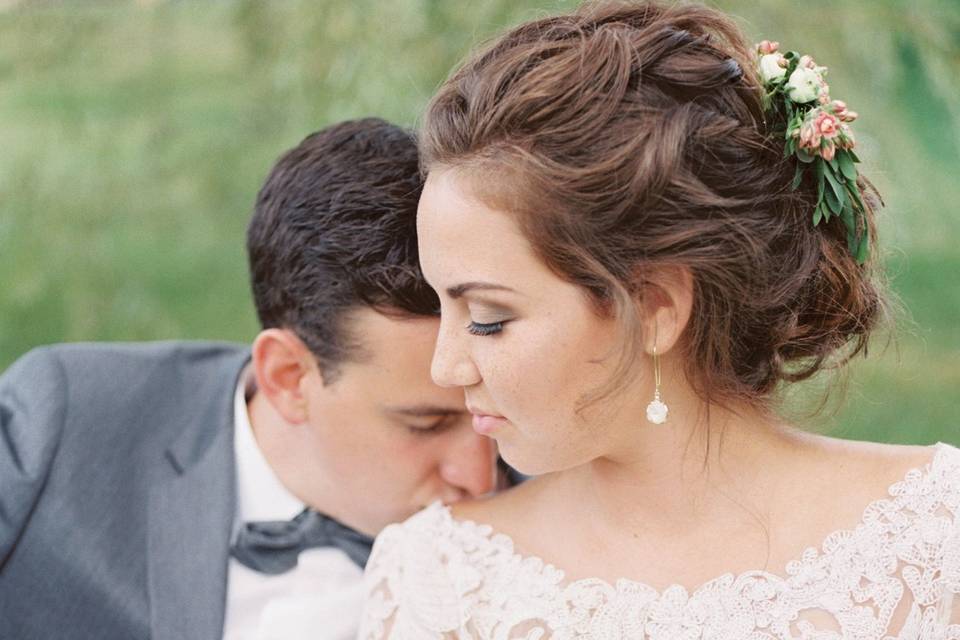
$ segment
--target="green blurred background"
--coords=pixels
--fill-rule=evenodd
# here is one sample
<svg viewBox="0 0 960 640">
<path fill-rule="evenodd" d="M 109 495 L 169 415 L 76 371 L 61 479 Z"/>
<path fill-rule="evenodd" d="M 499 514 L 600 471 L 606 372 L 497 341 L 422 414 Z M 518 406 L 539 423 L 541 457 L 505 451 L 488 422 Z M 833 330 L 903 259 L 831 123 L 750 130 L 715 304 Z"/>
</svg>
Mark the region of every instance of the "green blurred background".
<svg viewBox="0 0 960 640">
<path fill-rule="evenodd" d="M 183 339 L 250 340 L 258 329 L 249 299 L 243 244 L 245 226 L 256 191 L 274 159 L 308 133 L 340 119 L 376 114 L 412 126 L 431 92 L 472 44 L 515 22 L 576 4 L 543 0 L 477 0 L 130 2 L 0 2 L 0 370 L 32 346 L 58 341 Z M 869 359 L 855 363 L 843 408 L 807 422 L 843 436 L 902 442 L 960 441 L 960 215 L 960 4 L 956 0 L 770 1 L 724 0 L 713 4 L 737 16 L 751 39 L 769 38 L 814 56 L 830 69 L 831 92 L 862 114 L 856 128 L 865 173 L 876 182 L 888 202 L 881 225 L 893 287 L 906 309 L 889 348 L 881 337 Z M 800 394 L 806 396 L 835 381 L 825 378 Z"/>
</svg>

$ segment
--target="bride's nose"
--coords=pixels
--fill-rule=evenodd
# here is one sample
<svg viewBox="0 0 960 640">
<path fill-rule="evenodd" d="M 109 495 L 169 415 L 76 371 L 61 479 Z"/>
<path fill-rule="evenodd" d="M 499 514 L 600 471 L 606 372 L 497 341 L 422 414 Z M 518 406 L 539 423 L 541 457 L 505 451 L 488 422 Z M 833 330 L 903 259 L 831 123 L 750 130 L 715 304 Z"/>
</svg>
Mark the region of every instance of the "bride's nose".
<svg viewBox="0 0 960 640">
<path fill-rule="evenodd" d="M 467 342 L 470 337 L 463 328 L 458 328 L 455 323 L 446 321 L 442 317 L 440 327 L 431 365 L 431 376 L 435 384 L 444 387 L 467 387 L 478 383 L 481 379 L 478 369 L 470 356 Z"/>
</svg>

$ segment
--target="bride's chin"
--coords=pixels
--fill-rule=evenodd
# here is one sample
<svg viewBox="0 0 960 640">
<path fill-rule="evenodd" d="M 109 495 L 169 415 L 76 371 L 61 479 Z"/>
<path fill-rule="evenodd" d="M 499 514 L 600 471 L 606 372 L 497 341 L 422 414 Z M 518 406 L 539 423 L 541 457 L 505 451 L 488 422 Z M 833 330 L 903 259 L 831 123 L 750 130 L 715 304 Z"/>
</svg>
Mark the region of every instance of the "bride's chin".
<svg viewBox="0 0 960 640">
<path fill-rule="evenodd" d="M 526 476 L 535 476 L 560 470 L 553 461 L 543 456 L 544 452 L 526 448 L 521 444 L 510 442 L 497 438 L 500 457 L 513 469 Z"/>
</svg>

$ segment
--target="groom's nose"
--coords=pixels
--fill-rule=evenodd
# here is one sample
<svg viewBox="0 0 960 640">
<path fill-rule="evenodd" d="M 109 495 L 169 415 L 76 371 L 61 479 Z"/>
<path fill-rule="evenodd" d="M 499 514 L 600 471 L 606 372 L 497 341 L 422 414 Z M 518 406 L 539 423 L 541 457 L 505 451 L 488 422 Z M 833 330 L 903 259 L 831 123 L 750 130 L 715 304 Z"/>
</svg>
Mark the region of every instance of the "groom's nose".
<svg viewBox="0 0 960 640">
<path fill-rule="evenodd" d="M 444 502 L 452 502 L 465 497 L 477 497 L 490 492 L 494 489 L 496 481 L 496 449 L 494 440 L 477 434 L 471 429 L 464 429 L 448 452 L 440 467 L 440 475 L 450 489 L 444 497 Z"/>
</svg>

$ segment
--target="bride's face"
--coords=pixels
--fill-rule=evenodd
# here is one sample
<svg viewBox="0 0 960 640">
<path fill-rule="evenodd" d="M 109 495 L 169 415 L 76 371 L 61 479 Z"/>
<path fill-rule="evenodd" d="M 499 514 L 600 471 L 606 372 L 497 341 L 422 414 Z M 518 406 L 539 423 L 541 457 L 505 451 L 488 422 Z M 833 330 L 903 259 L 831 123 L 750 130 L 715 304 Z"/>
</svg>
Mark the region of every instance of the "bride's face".
<svg viewBox="0 0 960 640">
<path fill-rule="evenodd" d="M 443 314 L 431 372 L 437 385 L 463 387 L 475 430 L 496 439 L 503 459 L 524 473 L 537 474 L 577 466 L 607 453 L 619 419 L 605 411 L 601 422 L 594 407 L 580 413 L 576 412 L 583 398 L 607 382 L 616 364 L 617 330 L 615 320 L 598 316 L 583 289 L 559 278 L 539 259 L 510 214 L 488 207 L 471 194 L 469 179 L 453 170 L 431 171 L 418 208 L 418 229 L 421 265 L 427 280 L 438 293 Z"/>
</svg>

